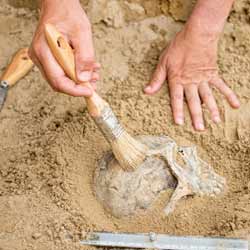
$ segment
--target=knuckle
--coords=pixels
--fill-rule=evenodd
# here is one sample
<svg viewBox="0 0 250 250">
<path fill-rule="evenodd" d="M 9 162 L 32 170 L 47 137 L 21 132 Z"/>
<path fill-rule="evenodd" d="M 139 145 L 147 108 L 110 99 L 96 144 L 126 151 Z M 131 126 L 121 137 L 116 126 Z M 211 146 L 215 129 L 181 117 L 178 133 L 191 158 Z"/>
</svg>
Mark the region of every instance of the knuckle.
<svg viewBox="0 0 250 250">
<path fill-rule="evenodd" d="M 99 80 L 100 79 L 100 75 L 95 73 L 93 76 L 94 81 L 95 80 Z"/>
<path fill-rule="evenodd" d="M 77 60 L 77 64 L 78 68 L 89 70 L 94 68 L 94 56 L 90 55 L 92 56 L 84 56 L 80 55 L 82 56 L 78 56 L 76 62 Z"/>
<path fill-rule="evenodd" d="M 196 118 L 201 118 L 202 116 L 202 112 L 197 110 L 192 110 L 194 111 L 191 111 L 193 117 Z"/>
<path fill-rule="evenodd" d="M 56 92 L 60 92 L 60 90 L 58 86 L 53 84 L 52 82 L 51 84 L 50 84 L 52 89 Z"/>
<path fill-rule="evenodd" d="M 156 75 L 154 75 L 151 81 L 151 85 L 154 85 L 159 83 L 160 81 L 159 77 L 156 73 Z"/>
<path fill-rule="evenodd" d="M 219 113 L 218 109 L 216 108 L 212 108 L 210 112 L 211 112 L 212 115 L 218 115 Z"/>
<path fill-rule="evenodd" d="M 35 52 L 40 50 L 40 44 L 36 41 L 35 40 L 32 44 L 33 51 Z"/>
<path fill-rule="evenodd" d="M 152 80 L 151 82 L 154 83 L 160 83 L 164 82 L 165 79 L 163 79 L 164 73 L 164 68 L 162 66 L 158 66 L 158 67 L 155 71 L 153 75 Z"/>
<path fill-rule="evenodd" d="M 206 93 L 203 98 L 204 102 L 207 102 L 212 99 L 210 98 L 213 98 L 213 95 L 210 91 L 209 93 Z"/>
<path fill-rule="evenodd" d="M 233 92 L 228 94 L 228 98 L 230 101 L 234 101 L 236 98 L 235 94 Z"/>
<path fill-rule="evenodd" d="M 42 53 L 41 52 L 41 48 L 40 44 L 36 43 L 33 45 L 33 49 L 34 53 L 37 57 L 41 57 Z"/>
<path fill-rule="evenodd" d="M 100 69 L 102 65 L 101 64 L 100 62 L 95 62 L 95 67 L 96 69 Z"/>
<path fill-rule="evenodd" d="M 29 48 L 28 51 L 28 55 L 32 60 L 33 55 L 32 48 Z"/>
<path fill-rule="evenodd" d="M 173 109 L 173 112 L 176 113 L 174 114 L 178 116 L 178 115 L 182 114 L 183 111 L 181 107 L 174 105 L 176 106 L 172 105 Z"/>
<path fill-rule="evenodd" d="M 234 97 L 235 95 L 233 91 L 229 88 L 228 87 L 227 93 L 228 97 Z"/>
<path fill-rule="evenodd" d="M 186 95 L 186 99 L 188 102 L 192 102 L 195 101 L 195 97 L 192 95 Z"/>
<path fill-rule="evenodd" d="M 159 73 L 163 73 L 167 70 L 166 69 L 165 63 L 162 62 L 158 64 L 157 71 Z"/>
<path fill-rule="evenodd" d="M 166 64 L 168 60 L 168 49 L 166 49 L 168 48 L 164 49 L 159 58 L 160 63 Z"/>
<path fill-rule="evenodd" d="M 50 84 L 52 88 L 55 92 L 60 92 L 61 90 L 61 85 L 59 80 L 57 79 L 51 79 L 50 82 Z"/>
<path fill-rule="evenodd" d="M 183 99 L 183 95 L 179 93 L 172 93 L 172 95 L 171 95 L 173 100 L 176 101 L 182 101 Z"/>
<path fill-rule="evenodd" d="M 213 81 L 212 81 L 211 85 L 212 85 L 219 88 L 223 88 L 224 87 L 224 83 L 218 80 L 216 81 L 217 80 Z"/>
<path fill-rule="evenodd" d="M 92 56 L 80 56 L 79 59 L 79 63 L 80 61 L 83 65 L 84 66 L 89 66 L 89 65 L 93 66 L 94 64 L 94 57 Z"/>
</svg>

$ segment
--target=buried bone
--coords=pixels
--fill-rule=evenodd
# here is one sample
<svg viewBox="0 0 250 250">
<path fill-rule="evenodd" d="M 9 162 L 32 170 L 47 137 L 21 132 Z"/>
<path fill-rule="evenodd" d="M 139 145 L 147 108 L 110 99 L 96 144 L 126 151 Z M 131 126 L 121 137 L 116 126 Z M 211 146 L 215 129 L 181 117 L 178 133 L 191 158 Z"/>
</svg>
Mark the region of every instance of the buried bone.
<svg viewBox="0 0 250 250">
<path fill-rule="evenodd" d="M 199 158 L 195 147 L 178 147 L 174 140 L 165 136 L 141 136 L 137 139 L 149 148 L 146 160 L 132 172 L 126 172 L 121 168 L 111 152 L 106 153 L 100 161 L 95 174 L 95 191 L 98 199 L 109 212 L 117 217 L 132 215 L 140 210 L 149 208 L 160 195 L 168 190 L 172 190 L 172 194 L 170 200 L 166 202 L 166 207 L 164 211 L 167 215 L 173 212 L 178 201 L 184 197 L 190 195 L 205 195 L 214 196 L 223 192 L 226 186 L 224 178 L 216 174 L 210 165 Z M 178 157 L 182 159 L 182 163 L 176 160 Z"/>
</svg>

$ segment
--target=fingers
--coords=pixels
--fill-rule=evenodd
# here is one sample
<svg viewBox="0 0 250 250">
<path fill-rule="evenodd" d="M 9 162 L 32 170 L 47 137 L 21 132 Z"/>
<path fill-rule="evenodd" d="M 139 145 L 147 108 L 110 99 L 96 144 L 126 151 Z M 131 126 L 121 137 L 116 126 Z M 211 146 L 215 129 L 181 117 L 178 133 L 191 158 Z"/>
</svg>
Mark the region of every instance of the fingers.
<svg viewBox="0 0 250 250">
<path fill-rule="evenodd" d="M 211 81 L 211 84 L 215 86 L 226 98 L 230 105 L 234 108 L 238 108 L 240 107 L 240 103 L 236 95 L 227 85 L 221 78 L 216 78 L 215 80 Z"/>
<path fill-rule="evenodd" d="M 84 31 L 80 30 L 72 40 L 72 44 L 75 50 L 75 55 L 76 71 L 78 80 L 82 82 L 89 82 L 91 81 L 93 72 L 98 70 L 101 66 L 99 64 L 95 63 L 95 58 L 93 44 L 91 30 L 92 29 L 88 28 Z"/>
<path fill-rule="evenodd" d="M 192 119 L 194 128 L 199 131 L 203 131 L 204 129 L 204 125 L 202 113 L 201 103 L 200 98 L 198 92 L 197 86 L 194 84 L 189 84 L 185 89 L 185 94 L 191 117 Z"/>
<path fill-rule="evenodd" d="M 38 68 L 40 71 L 42 75 L 45 79 L 48 83 L 49 81 L 49 79 L 47 77 L 41 64 L 36 56 L 34 51 L 32 47 L 30 47 L 28 52 L 29 56 L 33 62 Z"/>
<path fill-rule="evenodd" d="M 162 62 L 160 62 L 157 66 L 157 67 L 148 86 L 144 88 L 145 93 L 151 95 L 149 94 L 153 94 L 160 90 L 161 87 L 166 79 L 166 75 L 167 76 L 165 64 Z"/>
<path fill-rule="evenodd" d="M 38 48 L 35 48 L 35 53 L 36 61 L 39 61 L 39 64 L 43 71 L 46 78 L 49 82 L 52 88 L 56 91 L 71 95 L 72 96 L 91 96 L 93 91 L 86 87 L 79 85 L 76 84 L 67 77 L 66 77 L 64 72 L 61 67 L 60 67 L 51 53 L 50 49 L 49 48 L 46 44 L 41 43 Z"/>
<path fill-rule="evenodd" d="M 57 91 L 73 96 L 78 97 L 82 96 L 86 96 L 88 97 L 92 95 L 92 90 L 91 90 L 88 88 L 75 83 L 65 76 L 61 76 L 60 78 L 54 80 L 54 83 L 55 81 L 57 87 L 53 89 L 55 89 Z"/>
<path fill-rule="evenodd" d="M 100 77 L 99 73 L 95 72 L 93 72 L 91 81 L 90 82 L 95 92 L 97 87 L 96 84 L 96 83 L 100 78 Z"/>
<path fill-rule="evenodd" d="M 182 85 L 173 83 L 170 82 L 169 85 L 170 95 L 171 101 L 171 105 L 174 119 L 175 123 L 179 125 L 183 125 L 184 123 L 183 107 L 184 91 Z"/>
<path fill-rule="evenodd" d="M 211 114 L 212 119 L 215 123 L 219 123 L 220 121 L 220 117 L 218 108 L 214 97 L 212 93 L 212 91 L 208 84 L 209 83 L 201 83 L 199 86 L 199 93 L 201 98 L 208 108 Z"/>
<path fill-rule="evenodd" d="M 101 67 L 101 64 L 97 62 L 95 62 L 94 65 L 94 71 L 99 71 Z"/>
<path fill-rule="evenodd" d="M 91 82 L 95 82 L 99 80 L 100 78 L 100 76 L 98 72 L 94 72 L 92 73 Z"/>
</svg>

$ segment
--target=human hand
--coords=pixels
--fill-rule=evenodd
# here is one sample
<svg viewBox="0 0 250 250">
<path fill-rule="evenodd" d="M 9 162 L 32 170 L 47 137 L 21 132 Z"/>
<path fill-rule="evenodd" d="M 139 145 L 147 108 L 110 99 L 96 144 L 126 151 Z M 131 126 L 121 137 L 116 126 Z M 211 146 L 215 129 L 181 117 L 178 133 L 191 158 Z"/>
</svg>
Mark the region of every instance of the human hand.
<svg viewBox="0 0 250 250">
<path fill-rule="evenodd" d="M 238 99 L 234 93 L 220 77 L 217 70 L 217 45 L 219 37 L 218 35 L 205 34 L 200 34 L 194 30 L 189 30 L 188 25 L 186 25 L 183 30 L 179 32 L 162 54 L 160 58 L 159 63 L 154 73 L 149 85 L 145 88 L 145 92 L 150 95 L 156 93 L 167 79 L 170 93 L 171 104 L 174 120 L 176 124 L 180 125 L 184 124 L 183 104 L 185 96 L 193 123 L 195 129 L 200 131 L 205 130 L 202 111 L 202 103 L 204 103 L 208 108 L 211 114 L 212 120 L 216 123 L 220 123 L 220 116 L 216 102 L 211 89 L 214 87 L 220 91 L 226 98 L 230 105 L 234 108 L 238 108 L 240 104 Z"/>
<path fill-rule="evenodd" d="M 78 0 L 74 0 L 70 1 L 66 0 L 41 0 L 41 14 L 38 26 L 33 39 L 29 52 L 30 57 L 39 68 L 46 79 L 54 90 L 60 92 L 74 96 L 91 96 L 93 91 L 89 88 L 77 84 L 68 78 L 53 56 L 50 50 L 45 37 L 45 25 L 48 23 L 53 24 L 64 36 L 74 49 L 75 56 L 76 74 L 79 82 L 90 82 L 95 90 L 95 83 L 99 78 L 100 63 L 96 63 L 95 58 L 92 37 L 91 26 L 87 17 Z"/>
</svg>

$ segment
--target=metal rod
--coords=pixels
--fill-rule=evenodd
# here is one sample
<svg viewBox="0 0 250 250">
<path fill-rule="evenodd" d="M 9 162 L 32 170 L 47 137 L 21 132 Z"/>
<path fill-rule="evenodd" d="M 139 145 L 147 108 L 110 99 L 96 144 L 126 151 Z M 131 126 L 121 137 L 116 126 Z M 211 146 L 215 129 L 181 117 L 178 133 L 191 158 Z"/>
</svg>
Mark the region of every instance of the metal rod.
<svg viewBox="0 0 250 250">
<path fill-rule="evenodd" d="M 249 241 L 241 239 L 223 238 L 196 237 L 190 237 L 172 236 L 161 234 L 152 233 L 146 234 L 137 234 L 115 233 L 103 233 L 95 232 L 89 234 L 85 240 L 80 241 L 80 244 L 87 245 L 113 247 L 143 248 L 152 249 L 179 250 L 249 250 Z"/>
</svg>

